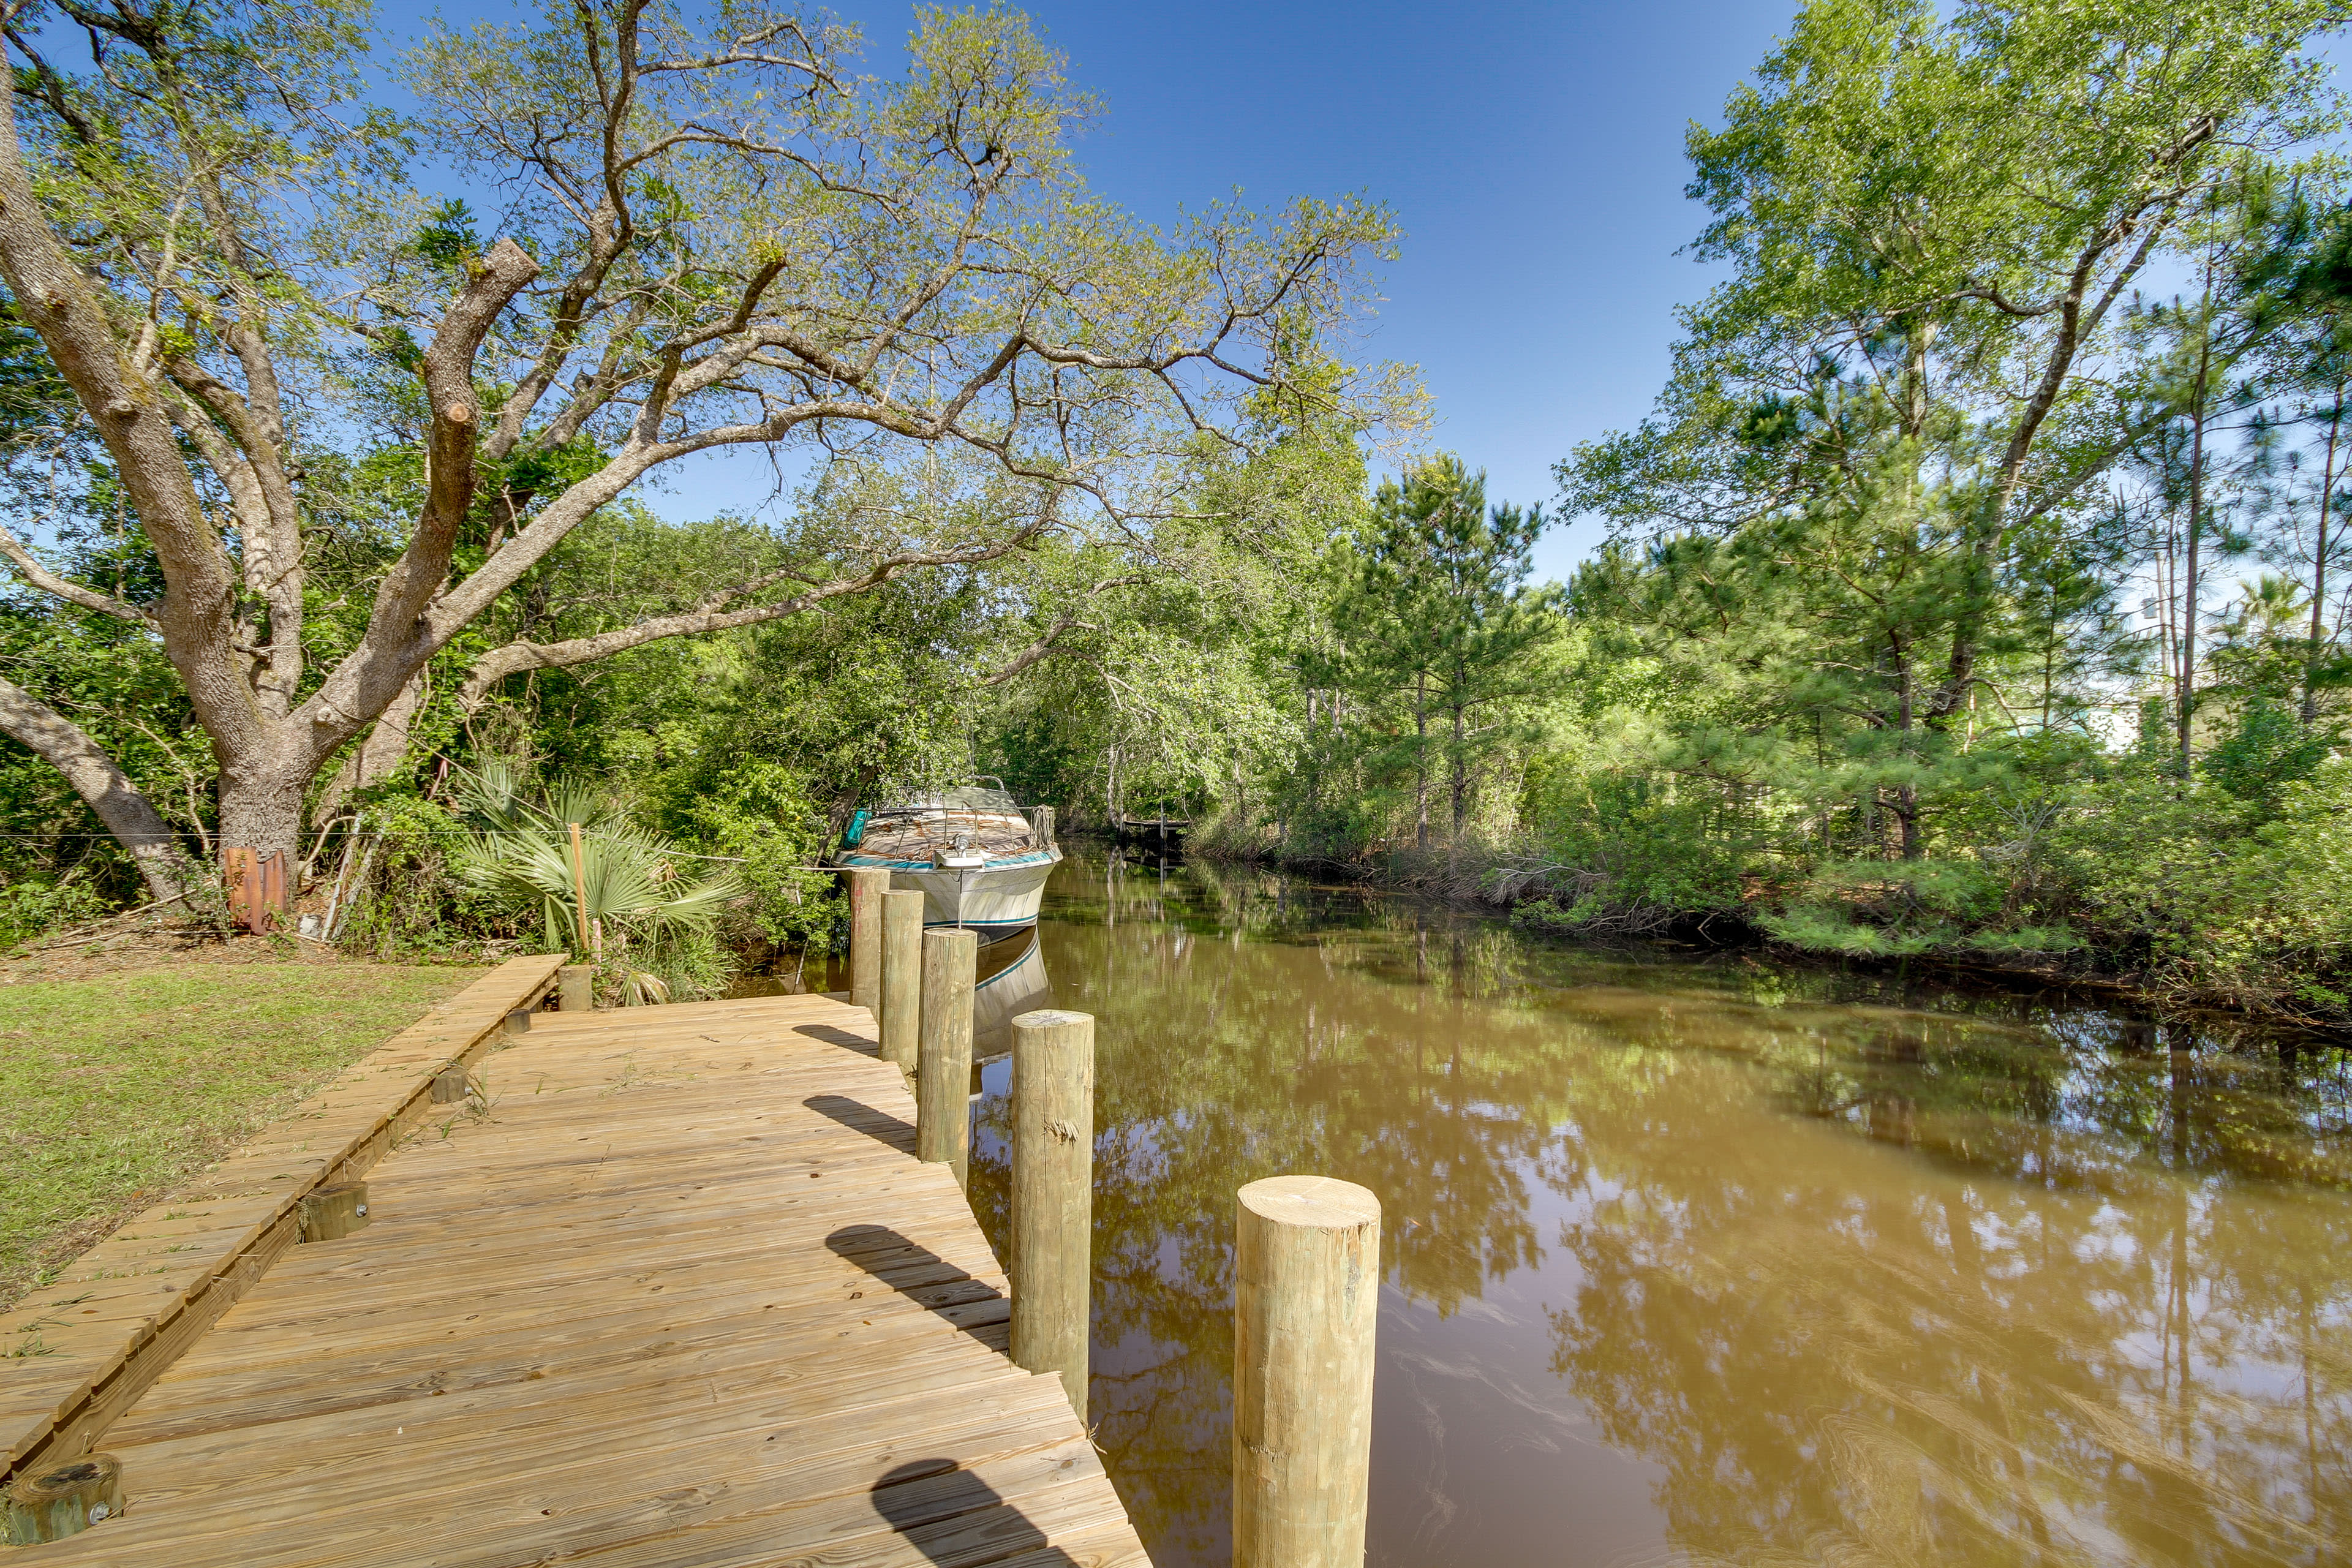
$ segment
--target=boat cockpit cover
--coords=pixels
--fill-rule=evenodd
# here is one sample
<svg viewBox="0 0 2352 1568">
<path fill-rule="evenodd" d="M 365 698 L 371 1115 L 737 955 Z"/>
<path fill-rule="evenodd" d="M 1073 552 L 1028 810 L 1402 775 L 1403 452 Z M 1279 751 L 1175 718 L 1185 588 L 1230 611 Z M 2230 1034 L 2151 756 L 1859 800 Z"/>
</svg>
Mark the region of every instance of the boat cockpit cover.
<svg viewBox="0 0 2352 1568">
<path fill-rule="evenodd" d="M 885 806 L 878 815 L 896 815 L 943 811 L 1002 814 L 1016 816 L 1024 815 L 1015 798 L 1007 789 L 973 784 L 919 793 Z"/>
</svg>

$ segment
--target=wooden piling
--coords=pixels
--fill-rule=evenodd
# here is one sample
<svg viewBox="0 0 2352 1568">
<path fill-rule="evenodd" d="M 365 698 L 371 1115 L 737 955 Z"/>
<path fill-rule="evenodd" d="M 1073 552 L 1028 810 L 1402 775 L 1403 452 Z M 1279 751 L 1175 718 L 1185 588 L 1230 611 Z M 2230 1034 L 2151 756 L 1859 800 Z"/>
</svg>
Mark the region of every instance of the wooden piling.
<svg viewBox="0 0 2352 1568">
<path fill-rule="evenodd" d="M 593 992 L 594 966 L 587 964 L 568 964 L 559 971 L 559 1009 L 566 1014 L 583 1013 L 593 1009 Z"/>
<path fill-rule="evenodd" d="M 970 1127 L 969 1084 L 972 1048 L 972 1012 L 978 940 L 972 931 L 942 929 L 923 932 L 917 1089 L 918 1118 L 917 1152 L 920 1161 L 950 1163 L 959 1186 L 968 1186 Z"/>
<path fill-rule="evenodd" d="M 1079 1420 L 1085 1420 L 1087 1391 L 1091 1258 L 1091 1162 L 1093 1133 L 1093 1017 L 1075 1011 L 1044 1010 L 1023 1015 L 1012 1020 L 1014 1118 L 1012 1205 L 1013 1233 L 1011 1352 L 1015 1363 L 1028 1371 L 1058 1373 Z"/>
<path fill-rule="evenodd" d="M 350 1182 L 321 1186 L 299 1199 L 299 1240 L 305 1243 L 341 1238 L 369 1225 L 366 1182 Z"/>
<path fill-rule="evenodd" d="M 911 1077 L 918 1067 L 919 1015 L 920 1006 L 922 920 L 926 897 L 920 891 L 888 891 L 882 896 L 882 948 L 881 1005 L 877 1024 L 880 1055 Z"/>
<path fill-rule="evenodd" d="M 1379 1199 L 1362 1186 L 1324 1177 L 1292 1175 L 1256 1181 L 1239 1189 L 1236 1245 L 1232 1532 L 1234 1568 L 1360 1568 L 1364 1560 L 1376 1323 L 1380 1282 Z"/>
<path fill-rule="evenodd" d="M 0 1530 L 0 1540 L 11 1546 L 35 1545 L 58 1541 L 100 1523 L 121 1510 L 123 1504 L 120 1463 L 111 1454 L 90 1453 L 17 1477 L 0 1494 L 0 1517 L 5 1517 L 5 1530 Z"/>
<path fill-rule="evenodd" d="M 886 868 L 853 868 L 845 869 L 850 900 L 850 1003 L 865 1009 L 878 1021 L 881 1003 L 882 897 L 888 891 L 891 873 Z"/>
</svg>

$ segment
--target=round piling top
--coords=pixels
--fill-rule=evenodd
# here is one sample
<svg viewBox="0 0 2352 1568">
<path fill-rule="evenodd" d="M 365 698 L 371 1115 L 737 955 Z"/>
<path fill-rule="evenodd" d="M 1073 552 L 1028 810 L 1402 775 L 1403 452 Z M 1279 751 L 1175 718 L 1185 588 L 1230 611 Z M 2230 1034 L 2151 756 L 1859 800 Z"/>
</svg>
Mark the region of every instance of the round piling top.
<svg viewBox="0 0 2352 1568">
<path fill-rule="evenodd" d="M 1295 1174 L 1262 1179 L 1243 1186 L 1237 1194 L 1240 1206 L 1265 1221 L 1287 1226 L 1338 1230 L 1379 1223 L 1381 1208 L 1376 1194 L 1361 1185 L 1328 1177 Z"/>
<path fill-rule="evenodd" d="M 1093 1016 L 1086 1013 L 1058 1009 L 1042 1009 L 1020 1015 L 1012 1020 L 1012 1027 L 1024 1030 L 1044 1030 L 1092 1023 Z"/>
</svg>

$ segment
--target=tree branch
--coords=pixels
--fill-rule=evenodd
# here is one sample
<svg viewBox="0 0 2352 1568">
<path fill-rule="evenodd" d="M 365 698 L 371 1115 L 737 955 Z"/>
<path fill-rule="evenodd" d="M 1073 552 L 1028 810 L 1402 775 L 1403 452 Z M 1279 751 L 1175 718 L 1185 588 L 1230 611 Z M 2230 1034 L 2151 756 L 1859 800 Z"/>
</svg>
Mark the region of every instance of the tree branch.
<svg viewBox="0 0 2352 1568">
<path fill-rule="evenodd" d="M 153 380 L 131 366 L 96 289 L 51 228 L 33 188 L 17 134 L 14 74 L 0 58 L 0 272 L 63 379 L 90 416 L 166 580 L 166 595 L 152 615 L 166 652 L 184 680 L 199 721 L 224 747 L 250 747 L 262 723 L 235 640 L 235 571 L 218 532 L 208 521 L 175 438 L 163 392 Z"/>
<path fill-rule="evenodd" d="M 1076 608 L 1061 616 L 1041 637 L 1023 649 L 1003 668 L 973 683 L 982 689 L 1003 685 L 1015 679 L 1057 650 L 1060 638 L 1073 630 L 1099 630 L 1097 626 L 1079 618 L 1080 611 Z M 1114 587 L 1130 584 L 1146 580 L 1143 574 L 1130 574 L 1100 580 L 1080 595 L 1081 606 Z"/>
<path fill-rule="evenodd" d="M 161 901 L 183 894 L 189 872 L 177 840 L 159 812 L 129 778 L 80 728 L 12 682 L 0 678 L 0 731 L 37 754 L 62 773 L 76 792 L 134 860 L 152 897 Z"/>
<path fill-rule="evenodd" d="M 415 720 L 421 710 L 429 689 L 429 665 L 420 668 L 404 686 L 364 736 L 346 751 L 335 773 L 314 803 L 310 816 L 314 827 L 332 819 L 352 794 L 391 777 L 406 757 Z"/>
<path fill-rule="evenodd" d="M 1015 531 L 992 544 L 940 551 L 899 551 L 878 558 L 863 572 L 819 584 L 778 603 L 730 609 L 725 606 L 793 574 L 778 571 L 709 595 L 695 608 L 583 637 L 547 644 L 519 641 L 490 651 L 477 661 L 459 691 L 459 703 L 469 711 L 478 707 L 493 686 L 507 677 L 530 669 L 568 668 L 593 662 L 657 640 L 763 624 L 800 613 L 827 600 L 874 589 L 911 570 L 983 563 L 1026 546 L 1056 523 L 1062 491 L 1057 489 L 1035 516 Z"/>
<path fill-rule="evenodd" d="M 80 607 L 135 624 L 153 632 L 159 629 L 154 618 L 147 610 L 61 577 L 42 564 L 13 532 L 0 525 L 0 556 L 5 556 L 28 585 Z"/>
<path fill-rule="evenodd" d="M 378 588 L 365 636 L 295 714 L 311 724 L 310 753 L 322 759 L 392 701 L 445 638 L 419 625 L 446 582 L 459 528 L 475 491 L 474 462 L 479 412 L 472 384 L 474 361 L 497 318 L 540 270 L 537 261 L 509 237 L 500 239 L 477 265 L 467 288 L 450 306 L 424 357 L 423 376 L 430 406 L 426 498 L 409 543 Z"/>
</svg>

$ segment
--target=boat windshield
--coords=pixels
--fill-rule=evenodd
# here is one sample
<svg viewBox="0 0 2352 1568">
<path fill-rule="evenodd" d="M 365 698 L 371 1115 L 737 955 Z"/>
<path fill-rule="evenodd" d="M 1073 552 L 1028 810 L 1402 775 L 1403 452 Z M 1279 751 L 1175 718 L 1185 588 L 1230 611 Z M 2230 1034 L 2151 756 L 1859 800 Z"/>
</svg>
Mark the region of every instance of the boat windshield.
<svg viewBox="0 0 2352 1568">
<path fill-rule="evenodd" d="M 1014 796 L 993 779 L 985 782 L 963 784 L 944 789 L 916 792 L 884 805 L 876 816 L 919 815 L 939 812 L 1004 814 L 1018 816 L 1023 813 Z"/>
</svg>

